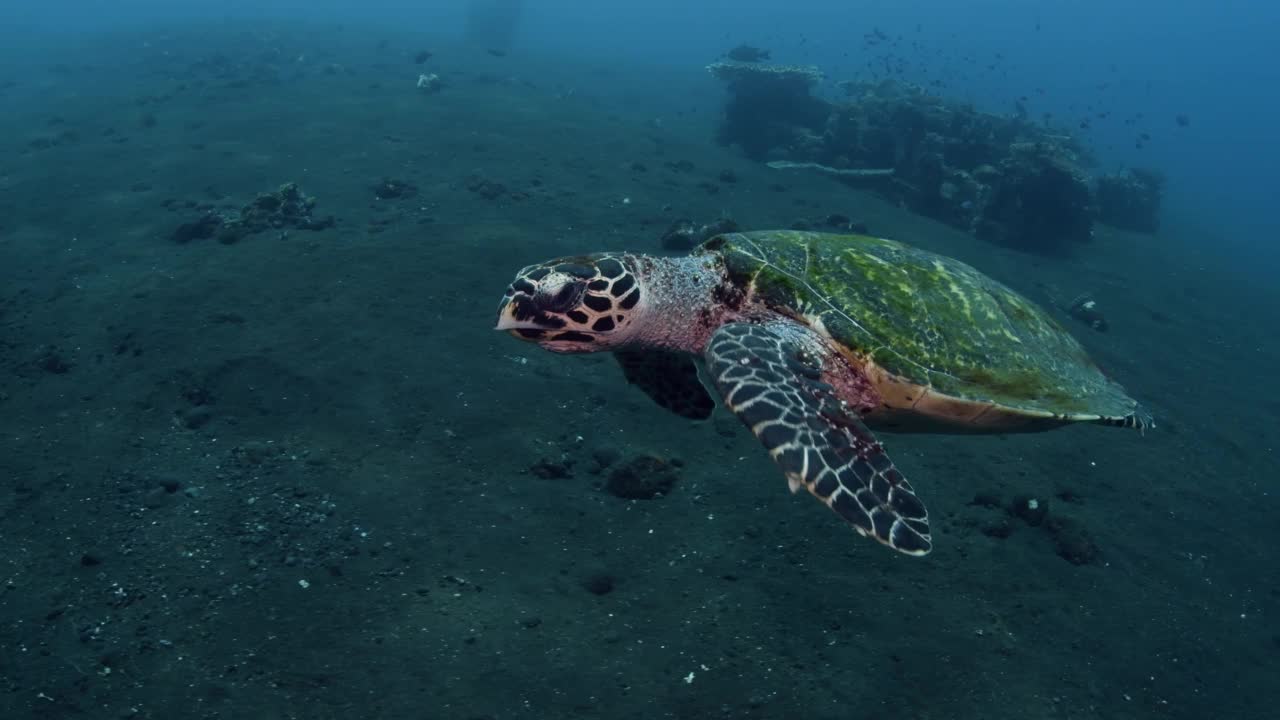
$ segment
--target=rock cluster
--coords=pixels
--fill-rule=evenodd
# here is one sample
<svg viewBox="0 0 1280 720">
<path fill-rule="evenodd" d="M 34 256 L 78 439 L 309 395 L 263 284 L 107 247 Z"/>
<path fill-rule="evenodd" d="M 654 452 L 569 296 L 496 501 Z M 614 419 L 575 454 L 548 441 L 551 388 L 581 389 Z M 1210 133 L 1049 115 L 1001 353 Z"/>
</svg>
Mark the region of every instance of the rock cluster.
<svg viewBox="0 0 1280 720">
<path fill-rule="evenodd" d="M 291 228 L 306 230 L 322 230 L 333 226 L 336 220 L 331 216 L 316 218 L 312 213 L 316 202 L 315 198 L 304 194 L 295 183 L 285 183 L 274 192 L 262 193 L 235 213 L 207 212 L 198 219 L 179 225 L 170 236 L 173 241 L 182 244 L 196 240 L 216 237 L 220 243 L 233 244 L 250 235 L 273 229 L 282 230 Z"/>
<path fill-rule="evenodd" d="M 820 171 L 848 184 L 871 189 L 918 212 L 1000 244 L 1040 253 L 1061 253 L 1091 239 L 1094 220 L 1136 230 L 1154 231 L 1161 186 L 1155 174 L 1133 171 L 1121 176 L 1106 176 L 1095 185 L 1086 170 L 1094 163 L 1088 151 L 1073 136 L 1020 114 L 1005 116 L 980 111 L 968 104 L 945 100 L 918 87 L 895 81 L 839 83 L 845 97 L 836 102 L 812 94 L 822 76 L 816 68 L 724 61 L 707 68 L 727 85 L 728 97 L 719 131 L 720 143 L 739 147 L 745 154 L 778 169 Z"/>
</svg>

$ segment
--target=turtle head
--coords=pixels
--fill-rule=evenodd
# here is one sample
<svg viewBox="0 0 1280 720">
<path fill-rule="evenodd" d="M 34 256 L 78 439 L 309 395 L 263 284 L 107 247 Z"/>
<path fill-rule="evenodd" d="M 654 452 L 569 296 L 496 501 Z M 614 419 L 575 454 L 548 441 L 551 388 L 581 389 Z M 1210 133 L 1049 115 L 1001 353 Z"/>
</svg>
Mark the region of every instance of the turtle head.
<svg viewBox="0 0 1280 720">
<path fill-rule="evenodd" d="M 639 308 L 642 291 L 636 270 L 637 256 L 621 254 L 599 254 L 556 259 L 523 268 L 509 286 L 500 304 L 496 329 L 506 331 L 520 339 L 537 343 L 548 350 L 565 353 L 588 352 L 614 349 L 627 341 Z"/>
</svg>

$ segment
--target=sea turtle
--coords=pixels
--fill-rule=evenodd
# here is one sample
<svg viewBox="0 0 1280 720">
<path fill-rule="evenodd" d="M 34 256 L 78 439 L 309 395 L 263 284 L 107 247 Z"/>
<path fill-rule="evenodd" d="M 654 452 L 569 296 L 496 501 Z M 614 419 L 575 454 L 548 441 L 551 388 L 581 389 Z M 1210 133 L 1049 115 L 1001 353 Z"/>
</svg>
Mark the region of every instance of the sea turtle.
<svg viewBox="0 0 1280 720">
<path fill-rule="evenodd" d="M 870 430 L 997 433 L 1039 431 L 1080 422 L 1145 429 L 1151 417 L 1115 382 L 1105 376 L 1064 328 L 1033 303 L 962 262 L 883 238 L 794 231 L 719 234 L 685 257 L 658 257 L 629 253 L 604 253 L 556 259 L 521 269 L 501 300 L 497 328 L 560 353 L 613 351 L 626 377 L 660 405 L 686 418 L 707 419 L 716 405 L 699 377 L 702 369 L 715 393 L 752 431 L 786 475 L 793 493 L 803 486 L 864 535 L 909 555 L 924 555 L 932 549 L 927 510 Z"/>
</svg>

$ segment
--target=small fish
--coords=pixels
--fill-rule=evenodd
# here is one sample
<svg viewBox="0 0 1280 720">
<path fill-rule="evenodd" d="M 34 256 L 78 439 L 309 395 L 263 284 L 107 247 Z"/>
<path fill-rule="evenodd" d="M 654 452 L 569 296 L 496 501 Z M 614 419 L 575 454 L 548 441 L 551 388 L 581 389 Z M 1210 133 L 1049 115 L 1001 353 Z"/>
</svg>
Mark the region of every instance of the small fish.
<svg viewBox="0 0 1280 720">
<path fill-rule="evenodd" d="M 431 58 L 434 54 L 429 51 L 423 50 L 415 54 L 413 60 L 415 64 L 421 65 Z"/>
<path fill-rule="evenodd" d="M 1100 332 L 1107 332 L 1109 328 L 1109 323 L 1098 307 L 1096 301 L 1087 293 L 1076 297 L 1066 308 L 1068 314 L 1087 325 L 1094 330 Z"/>
</svg>

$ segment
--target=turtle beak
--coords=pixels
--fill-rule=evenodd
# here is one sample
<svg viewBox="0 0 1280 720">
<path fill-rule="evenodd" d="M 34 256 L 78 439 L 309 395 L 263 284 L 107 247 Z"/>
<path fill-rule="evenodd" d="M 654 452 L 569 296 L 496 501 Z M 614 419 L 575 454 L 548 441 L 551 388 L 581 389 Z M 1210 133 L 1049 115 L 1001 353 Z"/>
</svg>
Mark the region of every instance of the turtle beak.
<svg viewBox="0 0 1280 720">
<path fill-rule="evenodd" d="M 538 323 L 534 320 L 535 314 L 528 308 L 532 301 L 526 295 L 518 294 L 503 300 L 499 308 L 498 319 L 494 329 L 498 331 L 505 331 L 521 339 L 531 340 L 541 336 L 543 332 L 552 329 Z"/>
<path fill-rule="evenodd" d="M 511 331 L 526 326 L 529 321 L 522 321 L 517 319 L 515 315 L 515 304 L 512 298 L 506 298 L 499 307 L 497 323 L 494 329 L 500 331 Z"/>
</svg>

